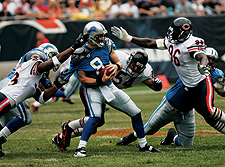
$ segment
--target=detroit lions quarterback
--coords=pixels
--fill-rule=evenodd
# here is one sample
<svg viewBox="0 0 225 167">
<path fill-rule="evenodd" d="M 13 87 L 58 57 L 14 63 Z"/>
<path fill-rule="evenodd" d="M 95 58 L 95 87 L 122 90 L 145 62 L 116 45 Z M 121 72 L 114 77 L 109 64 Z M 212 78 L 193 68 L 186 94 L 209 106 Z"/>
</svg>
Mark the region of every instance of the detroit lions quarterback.
<svg viewBox="0 0 225 167">
<path fill-rule="evenodd" d="M 194 138 L 195 132 L 195 125 L 194 110 L 190 110 L 189 112 L 183 112 L 183 110 L 178 110 L 172 105 L 170 103 L 174 96 L 178 91 L 180 89 L 184 89 L 184 85 L 179 78 L 175 85 L 170 89 L 168 91 L 163 99 L 161 103 L 153 113 L 146 124 L 144 124 L 145 135 L 152 135 L 158 131 L 162 127 L 171 122 L 173 122 L 176 129 L 172 128 L 169 129 L 167 136 L 161 143 L 161 145 L 168 145 L 173 142 L 179 146 L 188 146 L 193 145 Z M 205 53 L 209 60 L 208 66 L 212 80 L 214 89 L 220 96 L 225 97 L 224 77 L 224 73 L 219 69 L 215 67 L 218 61 L 218 55 L 217 51 L 213 48 L 207 46 Z M 225 127 L 224 123 L 210 119 L 204 118 L 208 124 L 221 133 L 225 134 Z M 137 139 L 134 131 L 128 135 L 120 139 L 117 143 L 117 145 L 127 145 Z M 179 103 L 180 107 L 178 108 L 182 108 L 182 105 L 187 102 L 185 100 L 183 103 Z M 175 134 L 177 130 L 178 135 Z"/>
<path fill-rule="evenodd" d="M 167 32 L 167 36 L 163 39 L 140 38 L 131 36 L 128 34 L 126 30 L 121 27 L 119 28 L 115 26 L 111 28 L 113 36 L 114 35 L 120 39 L 129 42 L 131 42 L 139 46 L 148 48 L 163 49 L 161 50 L 167 49 L 170 56 L 171 62 L 174 66 L 177 73 L 180 79 L 184 85 L 184 89 L 179 89 L 177 93 L 170 102 L 171 105 L 177 109 L 186 112 L 190 111 L 193 108 L 207 120 L 218 121 L 225 123 L 225 115 L 223 111 L 218 108 L 214 107 L 213 98 L 214 94 L 212 81 L 206 66 L 208 65 L 208 59 L 204 51 L 205 47 L 205 43 L 203 39 L 198 37 L 193 36 L 192 24 L 190 20 L 184 17 L 177 17 L 172 23 Z M 183 106 L 179 105 L 183 103 Z"/>
<path fill-rule="evenodd" d="M 86 24 L 83 31 L 84 34 L 89 34 L 88 42 L 74 52 L 71 58 L 71 65 L 68 73 L 72 74 L 76 69 L 78 74 L 80 82 L 81 82 L 85 99 L 89 113 L 90 117 L 87 121 L 84 127 L 78 147 L 74 153 L 74 157 L 85 157 L 90 155 L 86 153 L 86 146 L 89 139 L 94 130 L 95 127 L 99 122 L 102 116 L 103 111 L 101 105 L 106 103 L 111 106 L 121 111 L 131 117 L 133 127 L 137 134 L 140 147 L 138 151 L 145 152 L 159 152 L 156 149 L 148 145 L 144 132 L 141 115 L 141 111 L 134 103 L 126 93 L 119 89 L 114 85 L 112 81 L 115 76 L 116 72 L 121 69 L 122 65 L 119 59 L 115 53 L 113 47 L 113 43 L 110 39 L 105 37 L 107 31 L 104 26 L 99 22 L 93 21 Z M 74 123 L 69 121 L 62 126 L 62 133 L 61 137 L 62 141 L 67 148 L 70 144 L 71 134 L 74 128 Z M 101 69 L 106 66 L 111 67 L 113 71 L 108 77 L 105 72 L 102 78 L 99 77 L 99 73 Z M 52 138 L 53 143 L 55 143 L 58 147 L 58 141 L 60 138 Z"/>
<path fill-rule="evenodd" d="M 155 77 L 154 78 L 154 73 L 152 68 L 150 64 L 148 64 L 148 56 L 146 52 L 140 49 L 136 49 L 138 50 L 135 50 L 130 54 L 127 53 L 119 50 L 115 50 L 115 52 L 122 64 L 122 66 L 121 70 L 117 71 L 117 73 L 114 79 L 113 78 L 113 82 L 116 86 L 117 87 L 121 89 L 125 89 L 134 86 L 137 82 L 142 82 L 147 86 L 155 91 L 160 91 L 162 87 L 162 85 L 161 80 Z M 76 137 L 81 135 L 83 130 L 83 128 L 89 117 L 90 116 L 88 108 L 88 104 L 85 101 L 85 99 L 82 87 L 81 86 L 80 92 L 80 96 L 85 107 L 85 117 L 72 121 L 71 124 L 74 124 L 73 129 L 71 137 Z M 62 142 L 62 136 L 63 135 L 59 134 L 53 138 L 54 143 L 56 144 L 61 151 L 65 150 L 67 146 Z M 93 133 L 97 133 L 97 128 L 101 126 L 105 123 L 104 118 L 104 111 L 105 103 L 103 106 L 103 113 L 100 122 L 96 127 Z"/>
<path fill-rule="evenodd" d="M 27 105 L 26 99 L 32 97 L 42 103 L 44 102 L 54 95 L 54 94 L 63 83 L 64 83 L 60 76 L 59 79 L 54 81 L 55 85 L 48 89 L 43 92 L 38 88 L 39 84 L 43 77 L 45 72 L 47 72 L 54 67 L 55 70 L 59 67 L 61 63 L 65 61 L 76 48 L 82 45 L 85 40 L 84 36 L 79 36 L 75 43 L 70 48 L 59 54 L 57 49 L 54 45 L 50 44 L 42 44 L 39 48 L 35 48 L 23 55 L 15 67 L 10 74 L 6 78 L 1 81 L 0 86 L 1 86 L 0 93 L 0 115 L 1 119 L 0 144 L 0 156 L 4 156 L 4 152 L 2 150 L 2 144 L 6 142 L 6 138 L 17 130 L 25 125 L 30 123 L 32 120 L 29 109 L 29 105 Z M 47 59 L 52 58 L 49 60 Z"/>
</svg>

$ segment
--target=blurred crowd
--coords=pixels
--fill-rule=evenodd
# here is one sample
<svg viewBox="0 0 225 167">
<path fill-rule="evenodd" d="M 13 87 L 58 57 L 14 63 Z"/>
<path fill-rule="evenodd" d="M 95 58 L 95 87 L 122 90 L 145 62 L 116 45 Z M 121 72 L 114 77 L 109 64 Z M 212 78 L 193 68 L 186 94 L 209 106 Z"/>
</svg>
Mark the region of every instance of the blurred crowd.
<svg viewBox="0 0 225 167">
<path fill-rule="evenodd" d="M 225 13 L 225 0 L 0 0 L 0 16 L 1 20 L 18 19 L 60 19 L 81 20 L 96 19 L 94 20 L 132 17 L 130 18 L 146 17 L 161 16 L 159 17 L 170 16 L 178 16 L 183 15 L 187 16 L 194 15 L 200 16 L 209 15 L 220 15 Z"/>
</svg>

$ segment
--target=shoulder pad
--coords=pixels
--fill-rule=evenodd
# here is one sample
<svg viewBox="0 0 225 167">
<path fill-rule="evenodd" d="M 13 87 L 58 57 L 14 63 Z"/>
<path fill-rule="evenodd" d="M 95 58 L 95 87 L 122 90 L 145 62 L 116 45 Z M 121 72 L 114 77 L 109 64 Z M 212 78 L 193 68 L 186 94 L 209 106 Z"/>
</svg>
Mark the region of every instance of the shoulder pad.
<svg viewBox="0 0 225 167">
<path fill-rule="evenodd" d="M 80 60 L 81 59 L 82 59 L 87 56 L 90 52 L 91 51 L 87 48 L 83 46 L 79 48 L 78 48 L 72 53 L 71 58 L 71 62 L 76 62 Z"/>
<path fill-rule="evenodd" d="M 105 37 L 105 45 L 108 47 L 110 54 L 113 49 L 115 50 L 116 48 L 116 46 L 114 42 L 109 38 Z"/>
</svg>

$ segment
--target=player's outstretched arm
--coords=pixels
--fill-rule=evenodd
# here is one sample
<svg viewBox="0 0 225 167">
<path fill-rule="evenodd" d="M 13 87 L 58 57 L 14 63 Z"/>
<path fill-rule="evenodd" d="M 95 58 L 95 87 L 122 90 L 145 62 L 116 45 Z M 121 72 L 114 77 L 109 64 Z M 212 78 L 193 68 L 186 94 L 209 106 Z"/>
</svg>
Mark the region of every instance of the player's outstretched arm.
<svg viewBox="0 0 225 167">
<path fill-rule="evenodd" d="M 154 49 L 160 48 L 157 45 L 157 43 L 155 39 L 146 38 L 142 38 L 134 37 L 128 34 L 126 30 L 121 27 L 119 28 L 115 26 L 111 27 L 112 34 L 118 38 L 127 42 L 131 42 L 139 46 L 149 48 L 156 48 Z"/>
<path fill-rule="evenodd" d="M 76 40 L 73 45 L 64 51 L 55 56 L 50 60 L 39 64 L 37 69 L 39 73 L 44 73 L 42 72 L 48 71 L 52 69 L 54 67 L 60 66 L 64 61 L 68 59 L 71 54 L 78 48 L 82 46 L 83 44 L 87 42 L 88 36 L 89 38 L 88 34 L 82 35 L 81 33 L 78 38 Z"/>
<path fill-rule="evenodd" d="M 147 85 L 147 86 L 155 91 L 160 91 L 162 88 L 162 83 L 160 79 L 155 77 L 155 78 L 148 79 L 142 82 L 146 85 Z"/>
</svg>

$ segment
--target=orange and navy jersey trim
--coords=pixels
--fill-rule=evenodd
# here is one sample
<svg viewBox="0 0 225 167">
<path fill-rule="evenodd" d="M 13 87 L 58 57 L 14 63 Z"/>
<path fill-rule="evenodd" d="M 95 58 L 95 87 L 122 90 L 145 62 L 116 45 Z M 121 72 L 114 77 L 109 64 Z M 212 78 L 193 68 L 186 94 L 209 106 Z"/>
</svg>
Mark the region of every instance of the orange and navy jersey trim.
<svg viewBox="0 0 225 167">
<path fill-rule="evenodd" d="M 205 49 L 205 45 L 201 45 L 195 46 L 197 45 L 189 47 L 188 48 L 188 52 L 199 51 L 200 51 Z"/>
<path fill-rule="evenodd" d="M 38 74 L 37 68 L 38 66 L 41 62 L 42 61 L 37 61 L 33 66 L 30 72 L 30 75 L 34 75 Z"/>
<path fill-rule="evenodd" d="M 10 102 L 8 98 L 4 99 L 4 100 L 0 102 L 0 113 L 6 106 L 10 105 Z"/>
<path fill-rule="evenodd" d="M 213 92 L 214 90 L 212 84 L 211 78 L 209 74 L 206 78 L 207 88 L 207 92 L 206 99 L 207 107 L 211 115 L 213 113 L 214 109 L 213 104 L 214 92 Z"/>
</svg>

